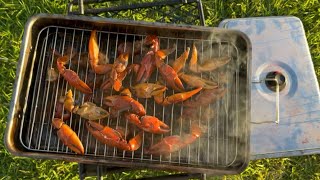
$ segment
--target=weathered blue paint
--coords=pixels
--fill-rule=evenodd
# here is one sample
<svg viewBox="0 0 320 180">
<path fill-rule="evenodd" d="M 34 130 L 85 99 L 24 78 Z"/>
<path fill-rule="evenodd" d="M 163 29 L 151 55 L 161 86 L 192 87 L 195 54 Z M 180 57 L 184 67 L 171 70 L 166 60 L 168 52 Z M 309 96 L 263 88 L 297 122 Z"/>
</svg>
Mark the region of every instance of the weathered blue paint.
<svg viewBox="0 0 320 180">
<path fill-rule="evenodd" d="M 273 71 L 279 71 L 287 78 L 287 85 L 280 93 L 280 124 L 270 123 L 275 120 L 275 93 L 269 90 L 264 83 L 252 83 L 251 88 L 251 118 L 252 122 L 251 131 L 251 153 L 252 159 L 289 156 L 320 153 L 320 117 L 319 86 L 316 77 L 303 26 L 299 18 L 293 17 L 260 17 L 258 18 L 250 18 L 228 19 L 221 22 L 219 26 L 230 29 L 236 29 L 242 31 L 248 35 L 252 43 L 252 80 L 255 81 L 263 80 L 268 72 Z"/>
</svg>

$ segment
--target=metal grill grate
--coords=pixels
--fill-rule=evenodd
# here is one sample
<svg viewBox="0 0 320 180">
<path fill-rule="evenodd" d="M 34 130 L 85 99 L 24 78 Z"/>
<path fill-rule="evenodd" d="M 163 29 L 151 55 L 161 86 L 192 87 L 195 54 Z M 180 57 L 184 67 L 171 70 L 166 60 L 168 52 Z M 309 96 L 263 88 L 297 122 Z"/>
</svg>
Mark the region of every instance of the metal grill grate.
<svg viewBox="0 0 320 180">
<path fill-rule="evenodd" d="M 164 163 L 203 167 L 226 167 L 236 165 L 238 159 L 246 155 L 239 146 L 241 139 L 246 139 L 247 133 L 238 115 L 240 99 L 239 95 L 240 83 L 239 77 L 241 72 L 239 51 L 236 45 L 228 41 L 220 41 L 214 38 L 206 40 L 195 38 L 191 39 L 159 36 L 161 48 L 168 48 L 176 45 L 177 50 L 165 59 L 169 64 L 181 54 L 188 47 L 195 43 L 200 54 L 209 48 L 211 57 L 228 56 L 232 57 L 232 61 L 226 67 L 202 76 L 216 81 L 227 89 L 225 96 L 220 100 L 205 107 L 200 107 L 197 117 L 196 122 L 207 126 L 206 132 L 194 143 L 183 149 L 168 156 L 156 156 L 145 154 L 144 150 L 164 137 L 171 135 L 179 135 L 190 132 L 191 119 L 178 118 L 183 114 L 183 106 L 177 104 L 164 107 L 158 105 L 151 99 L 137 99 L 143 104 L 148 114 L 158 117 L 171 127 L 171 132 L 164 135 L 156 135 L 144 133 L 142 147 L 134 152 L 123 151 L 102 144 L 89 134 L 84 124 L 85 120 L 76 115 L 72 115 L 70 120 L 66 122 L 77 134 L 85 147 L 85 156 L 111 158 L 121 160 L 132 160 L 141 162 Z M 94 90 L 93 99 L 102 107 L 102 99 L 105 95 L 96 84 L 100 78 L 105 81 L 105 78 L 91 73 L 90 66 L 88 62 L 88 42 L 91 30 L 56 26 L 45 27 L 39 34 L 35 48 L 36 53 L 33 58 L 34 64 L 33 76 L 34 80 L 30 90 L 21 124 L 20 135 L 20 141 L 26 149 L 33 151 L 70 154 L 75 154 L 60 142 L 50 123 L 54 116 L 56 101 L 71 88 L 78 104 L 82 104 L 85 98 L 82 93 L 74 89 L 62 78 L 54 82 L 46 81 L 47 69 L 55 67 L 57 55 L 52 54 L 53 49 L 64 55 L 68 52 L 75 55 L 67 67 L 77 72 L 81 79 L 92 86 Z M 130 42 L 144 39 L 146 34 L 138 34 L 122 33 L 111 31 L 98 31 L 98 41 L 101 52 L 105 53 L 111 64 L 117 56 L 117 47 L 120 42 Z M 120 117 L 116 118 L 100 120 L 99 123 L 115 128 L 121 126 L 135 135 L 139 130 Z M 134 84 L 133 74 L 125 79 L 124 86 L 129 87 Z M 149 82 L 154 82 L 160 79 L 157 71 Z M 207 116 L 208 108 L 213 111 L 213 115 Z M 131 64 L 138 60 L 130 57 Z M 169 90 L 166 95 L 171 95 L 175 91 Z"/>
</svg>

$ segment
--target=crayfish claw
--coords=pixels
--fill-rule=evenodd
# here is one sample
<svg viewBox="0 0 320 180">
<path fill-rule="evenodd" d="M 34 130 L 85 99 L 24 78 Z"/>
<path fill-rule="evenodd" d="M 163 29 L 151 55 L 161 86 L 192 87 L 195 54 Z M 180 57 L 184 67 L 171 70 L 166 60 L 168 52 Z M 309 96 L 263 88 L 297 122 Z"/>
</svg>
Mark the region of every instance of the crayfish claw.
<svg viewBox="0 0 320 180">
<path fill-rule="evenodd" d="M 172 104 L 177 103 L 184 101 L 188 99 L 199 92 L 200 91 L 202 90 L 202 87 L 199 87 L 199 88 L 186 92 L 174 94 L 168 97 L 164 98 L 163 102 L 159 104 L 165 105 L 164 106 Z M 158 97 L 155 97 L 155 100 L 158 104 L 160 97 L 160 96 L 156 96 Z"/>
<path fill-rule="evenodd" d="M 162 121 L 158 122 L 160 123 L 160 127 L 159 132 L 162 134 L 167 133 L 171 131 L 169 126 L 163 122 Z"/>
<path fill-rule="evenodd" d="M 138 126 L 139 128 L 139 126 L 141 123 L 141 122 L 138 115 L 132 113 L 126 112 L 128 113 L 124 113 L 126 114 L 124 115 L 127 120 L 131 123 Z"/>
<path fill-rule="evenodd" d="M 172 47 L 167 49 L 163 49 L 156 51 L 156 55 L 160 57 L 162 59 L 163 59 L 170 54 L 176 50 L 176 45 L 175 43 Z"/>
<path fill-rule="evenodd" d="M 160 141 L 157 143 L 153 145 L 148 149 L 145 150 L 145 153 L 148 154 L 161 155 L 159 154 L 166 155 L 175 152 L 195 142 L 201 135 L 205 130 L 205 128 L 195 123 L 193 123 L 189 134 L 183 134 L 179 136 L 177 135 L 169 136 L 165 137 Z"/>
<path fill-rule="evenodd" d="M 210 58 L 207 60 L 203 60 L 205 61 L 201 64 L 202 65 L 198 64 L 198 53 L 195 45 L 193 45 L 191 58 L 189 62 L 189 70 L 195 73 L 208 72 L 212 71 L 220 67 L 221 67 L 230 62 L 231 58 L 229 57 L 224 57 Z"/>
<path fill-rule="evenodd" d="M 137 72 L 136 82 L 144 83 L 144 82 L 148 81 L 151 75 L 155 69 L 155 65 L 153 55 L 154 57 L 154 52 L 151 51 L 146 54 L 141 61 L 140 64 L 139 68 Z"/>
<path fill-rule="evenodd" d="M 57 60 L 57 68 L 59 72 L 64 78 L 65 80 L 69 82 L 69 84 L 77 89 L 82 92 L 86 94 L 91 94 L 92 92 L 91 88 L 85 83 L 83 82 L 77 74 L 77 73 L 69 69 L 66 69 L 65 65 L 69 60 L 69 56 L 66 55 L 66 56 L 59 57 Z"/>
<path fill-rule="evenodd" d="M 122 81 L 121 81 L 118 79 L 117 78 L 114 82 L 113 86 L 114 90 L 118 92 L 118 90 L 119 92 L 122 86 Z"/>
<path fill-rule="evenodd" d="M 172 66 L 174 70 L 178 73 L 184 66 L 189 55 L 190 49 L 188 46 L 187 48 L 181 56 L 179 57 L 174 61 Z"/>
<path fill-rule="evenodd" d="M 59 138 L 63 143 L 65 145 L 78 154 L 84 154 L 84 148 L 79 138 L 75 132 L 59 118 L 55 118 L 52 120 L 52 124 L 57 130 L 57 134 Z"/>
<path fill-rule="evenodd" d="M 177 151 L 185 146 L 185 145 L 181 136 L 175 135 L 171 136 L 168 136 L 164 138 L 159 142 L 153 145 L 147 149 L 145 151 L 146 154 L 160 155 L 166 155 L 171 153 Z"/>
<path fill-rule="evenodd" d="M 163 94 L 163 93 L 167 88 L 164 86 L 159 84 L 149 83 L 140 83 L 132 87 L 131 88 L 132 92 L 139 98 L 150 98 L 159 94 Z"/>
<path fill-rule="evenodd" d="M 96 30 L 92 30 L 94 31 L 91 31 L 91 35 L 89 41 L 89 61 L 92 69 L 95 73 L 100 74 L 105 74 L 111 71 L 113 67 L 113 65 L 111 64 L 99 64 L 99 47 L 97 41 L 97 37 Z"/>
<path fill-rule="evenodd" d="M 113 66 L 112 64 L 99 64 L 101 65 L 96 65 L 95 64 L 94 69 L 93 71 L 97 74 L 105 74 L 111 71 Z"/>
<path fill-rule="evenodd" d="M 133 138 L 129 140 L 130 151 L 134 151 L 140 148 L 142 143 L 142 132 L 139 133 Z"/>
<path fill-rule="evenodd" d="M 123 135 L 126 135 L 120 130 L 113 129 L 107 126 L 103 126 L 98 123 L 90 121 L 87 121 L 86 126 L 90 133 L 99 141 L 104 144 L 118 148 L 122 150 L 134 151 L 141 147 L 142 137 L 141 133 L 140 133 L 133 138 L 128 142 L 124 139 Z"/>
<path fill-rule="evenodd" d="M 70 85 L 74 87 L 80 91 L 86 94 L 91 94 L 92 92 L 91 88 L 84 82 L 80 79 L 78 75 L 73 71 L 68 69 L 67 70 L 66 68 L 62 74 L 63 77 L 68 81 Z"/>
<path fill-rule="evenodd" d="M 127 96 L 131 98 L 132 96 L 132 94 L 128 88 L 124 88 L 126 89 L 123 89 L 120 93 L 121 96 Z"/>
<path fill-rule="evenodd" d="M 73 95 L 71 90 L 70 88 L 66 94 L 65 98 L 64 99 L 64 105 L 65 109 L 69 111 L 69 112 L 73 112 L 74 107 L 75 109 Z"/>
<path fill-rule="evenodd" d="M 86 83 L 79 79 L 74 87 L 80 91 L 86 94 L 92 94 L 92 90 L 91 89 Z"/>
<path fill-rule="evenodd" d="M 205 89 L 213 89 L 218 88 L 218 83 L 216 82 L 201 78 L 201 77 L 190 75 L 186 74 L 181 72 L 181 73 L 178 74 L 180 79 L 182 79 L 188 86 L 193 87 L 203 87 Z"/>
<path fill-rule="evenodd" d="M 189 62 L 189 68 L 192 72 L 196 72 L 198 71 L 197 68 L 198 67 L 197 64 L 198 58 L 197 60 L 198 53 L 195 45 L 193 43 L 191 58 Z"/>
<path fill-rule="evenodd" d="M 172 88 L 181 92 L 185 91 L 185 89 L 181 81 L 178 76 L 175 78 L 174 79 L 174 84 L 171 85 L 174 87 Z"/>
<path fill-rule="evenodd" d="M 159 71 L 162 77 L 166 82 L 168 86 L 175 90 L 183 92 L 184 90 L 184 89 L 183 85 L 176 72 L 171 66 L 167 64 L 162 60 L 158 57 L 156 57 L 155 61 Z"/>
</svg>

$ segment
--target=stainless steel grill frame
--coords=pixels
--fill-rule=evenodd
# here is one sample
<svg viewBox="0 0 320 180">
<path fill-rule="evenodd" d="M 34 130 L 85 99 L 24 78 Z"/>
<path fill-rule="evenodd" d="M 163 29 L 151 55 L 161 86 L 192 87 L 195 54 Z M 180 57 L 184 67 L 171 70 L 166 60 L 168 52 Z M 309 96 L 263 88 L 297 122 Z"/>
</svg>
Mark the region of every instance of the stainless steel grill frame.
<svg viewBox="0 0 320 180">
<path fill-rule="evenodd" d="M 248 162 L 249 152 L 249 132 L 247 123 L 250 119 L 247 109 L 249 108 L 249 90 L 248 86 L 251 48 L 248 39 L 241 32 L 190 26 L 167 25 L 155 23 L 150 24 L 137 22 L 108 20 L 97 18 L 93 18 L 72 16 L 68 17 L 57 15 L 40 15 L 29 20 L 25 35 L 19 67 L 17 71 L 17 79 L 6 136 L 6 144 L 8 149 L 15 154 L 31 157 L 60 159 L 84 162 L 105 163 L 130 167 L 156 167 L 184 171 L 195 171 L 212 174 L 230 174 L 242 171 Z M 146 34 L 154 33 L 159 35 L 161 48 L 167 48 L 176 43 L 177 50 L 165 60 L 168 61 L 177 58 L 187 46 L 191 48 L 192 42 L 201 42 L 197 49 L 201 53 L 208 44 L 214 49 L 219 49 L 209 55 L 216 56 L 228 55 L 232 57 L 232 64 L 228 66 L 226 79 L 229 83 L 228 91 L 223 99 L 209 106 L 216 108 L 216 118 L 208 118 L 205 122 L 209 127 L 208 132 L 193 144 L 182 150 L 167 157 L 147 155 L 143 154 L 144 148 L 158 141 L 160 136 L 152 135 L 150 139 L 144 136 L 143 146 L 138 151 L 132 152 L 120 151 L 114 148 L 103 145 L 95 140 L 84 127 L 84 120 L 73 115 L 67 123 L 77 134 L 83 142 L 85 149 L 85 156 L 76 155 L 60 142 L 53 131 L 51 124 L 56 102 L 60 96 L 65 94 L 70 87 L 65 80 L 59 78 L 57 82 L 46 82 L 46 69 L 54 67 L 56 58 L 52 53 L 53 49 L 65 55 L 67 47 L 71 46 L 71 53 L 78 51 L 77 64 L 70 63 L 68 67 L 79 73 L 81 80 L 87 81 L 87 75 L 91 68 L 87 62 L 85 69 L 79 68 L 81 53 L 87 52 L 89 34 L 92 29 L 100 29 L 98 37 L 101 51 L 107 54 L 111 64 L 117 55 L 116 48 L 121 40 L 127 41 L 142 40 Z M 179 105 L 164 107 L 157 106 L 152 99 L 139 99 L 145 106 L 148 115 L 154 115 L 163 120 L 173 129 L 169 135 L 180 135 L 190 126 L 190 122 L 177 121 L 177 115 L 182 115 L 182 111 Z M 114 127 L 121 125 L 129 130 L 130 124 L 117 118 L 116 120 L 109 120 L 100 123 Z M 84 95 L 75 90 L 73 95 L 81 104 L 84 99 Z M 218 74 L 210 74 L 211 78 L 222 79 Z M 198 123 L 203 123 L 201 119 L 203 108 L 199 113 Z M 104 96 L 98 90 L 93 96 Z M 132 85 L 132 75 L 129 80 L 125 85 Z M 155 76 L 151 81 L 158 80 L 158 71 Z M 206 40 L 212 32 L 216 36 Z M 166 95 L 174 94 L 174 91 L 168 91 Z M 206 144 L 205 148 L 200 148 L 200 144 Z M 102 105 L 102 97 L 99 104 Z M 218 41 L 216 37 L 222 38 Z M 169 119 L 167 113 L 170 112 Z M 14 132 L 19 130 L 19 134 Z M 171 33 L 167 34 L 163 31 Z"/>
</svg>

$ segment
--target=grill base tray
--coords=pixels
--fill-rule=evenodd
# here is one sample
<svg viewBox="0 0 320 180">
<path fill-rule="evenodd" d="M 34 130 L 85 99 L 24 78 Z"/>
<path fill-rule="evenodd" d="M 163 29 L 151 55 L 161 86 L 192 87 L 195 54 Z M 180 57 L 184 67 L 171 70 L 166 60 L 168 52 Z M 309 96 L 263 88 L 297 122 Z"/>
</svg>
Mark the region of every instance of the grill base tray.
<svg viewBox="0 0 320 180">
<path fill-rule="evenodd" d="M 8 150 L 15 155 L 45 159 L 56 159 L 86 163 L 107 164 L 124 167 L 142 167 L 211 174 L 233 174 L 241 172 L 247 166 L 249 157 L 249 126 L 250 118 L 249 114 L 250 104 L 249 80 L 251 47 L 247 37 L 243 34 L 237 31 L 191 26 L 172 25 L 155 23 L 136 22 L 86 17 L 53 15 L 42 14 L 31 18 L 26 26 L 17 73 L 17 78 L 7 126 L 5 142 Z M 211 50 L 210 55 L 214 57 L 226 55 L 232 57 L 232 62 L 224 69 L 218 72 L 226 72 L 224 77 L 218 73 L 203 74 L 212 78 L 216 78 L 218 82 L 226 81 L 227 94 L 220 100 L 208 106 L 215 111 L 214 115 L 204 120 L 205 107 L 200 108 L 198 122 L 209 127 L 206 133 L 193 144 L 168 157 L 147 155 L 143 153 L 143 149 L 160 140 L 163 136 L 152 136 L 151 141 L 144 136 L 144 142 L 140 150 L 133 152 L 125 152 L 100 144 L 90 135 L 84 127 L 84 118 L 77 121 L 75 116 L 67 123 L 78 135 L 84 144 L 86 152 L 84 156 L 76 155 L 59 141 L 51 125 L 51 120 L 53 116 L 55 101 L 70 88 L 63 79 L 59 79 L 57 83 L 49 83 L 45 81 L 47 68 L 52 67 L 55 63 L 55 57 L 49 52 L 52 48 L 63 54 L 69 45 L 78 52 L 86 53 L 89 35 L 92 29 L 98 29 L 101 45 L 99 49 L 107 54 L 111 63 L 116 56 L 117 43 L 123 41 L 141 40 L 148 34 L 156 34 L 160 39 L 160 44 L 163 49 L 176 43 L 178 49 L 167 60 L 174 59 L 181 54 L 186 47 L 190 47 L 192 43 L 196 43 L 201 54 L 210 45 Z M 162 118 L 172 129 L 171 135 L 180 135 L 187 132 L 190 127 L 190 122 L 176 121 L 182 113 L 182 108 L 178 105 L 174 105 L 163 108 L 158 106 L 151 100 L 140 100 L 144 104 L 148 114 Z M 74 63 L 70 63 L 70 68 L 77 71 L 81 79 L 88 79 L 87 74 L 90 66 L 79 71 L 79 63 L 73 68 Z M 114 127 L 120 125 L 129 128 L 128 122 L 117 120 L 106 120 L 101 123 Z M 83 101 L 84 97 L 79 92 L 75 92 L 75 98 Z M 132 80 L 124 82 L 124 86 L 131 86 Z M 157 80 L 159 75 L 155 75 L 152 80 Z M 99 97 L 99 91 L 93 95 Z M 174 93 L 170 90 L 167 95 Z"/>
</svg>

